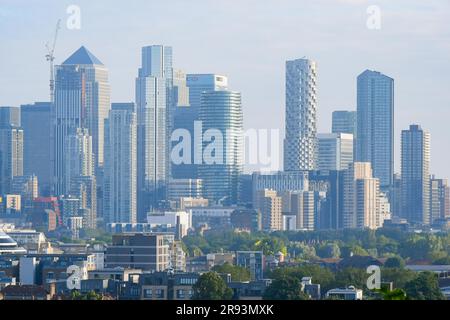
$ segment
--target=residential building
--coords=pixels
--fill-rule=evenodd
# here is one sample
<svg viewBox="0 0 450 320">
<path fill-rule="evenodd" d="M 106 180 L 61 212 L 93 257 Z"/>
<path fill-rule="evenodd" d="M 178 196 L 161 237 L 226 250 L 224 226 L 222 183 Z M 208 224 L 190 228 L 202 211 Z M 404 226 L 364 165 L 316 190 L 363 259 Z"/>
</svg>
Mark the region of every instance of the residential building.
<svg viewBox="0 0 450 320">
<path fill-rule="evenodd" d="M 260 280 L 264 278 L 264 255 L 262 251 L 236 251 L 236 265 L 242 267 L 249 269 L 251 276 L 251 280 Z"/>
<path fill-rule="evenodd" d="M 255 206 L 257 192 L 265 189 L 269 189 L 274 190 L 281 194 L 286 191 L 304 191 L 308 190 L 308 171 L 290 172 L 280 172 L 282 171 L 272 174 L 268 174 L 254 173 L 252 176 L 252 180 L 253 206 Z"/>
<path fill-rule="evenodd" d="M 70 194 L 74 197 L 80 199 L 81 206 L 80 209 L 80 214 L 83 218 L 83 228 L 96 229 L 97 225 L 97 185 L 95 176 L 79 176 L 77 177 L 72 177 L 71 181 L 71 185 Z"/>
<path fill-rule="evenodd" d="M 282 199 L 275 190 L 266 189 L 257 192 L 257 199 L 255 203 L 255 208 L 261 212 L 262 224 L 262 229 L 268 231 L 277 231 L 283 229 L 282 206 Z"/>
<path fill-rule="evenodd" d="M 170 179 L 168 187 L 168 200 L 180 200 L 180 198 L 202 198 L 202 193 L 203 185 L 201 179 Z"/>
<path fill-rule="evenodd" d="M 137 217 L 137 121 L 133 103 L 125 104 L 117 104 L 113 103 L 109 116 L 105 121 L 105 159 L 104 174 L 103 201 L 104 219 L 106 223 L 137 223 Z"/>
<path fill-rule="evenodd" d="M 295 230 L 312 231 L 315 229 L 315 204 L 316 200 L 314 191 L 304 191 L 302 192 L 296 192 L 291 194 L 291 207 L 290 214 L 295 216 L 296 227 Z"/>
<path fill-rule="evenodd" d="M 285 124 L 286 134 L 284 144 L 284 171 L 314 170 L 316 166 L 316 143 L 317 121 L 317 77 L 316 62 L 303 58 L 286 62 L 286 109 Z"/>
<path fill-rule="evenodd" d="M 343 213 L 343 228 L 365 228 L 376 229 L 382 226 L 383 222 L 380 215 L 379 198 L 380 196 L 379 179 L 373 178 L 371 164 L 368 162 L 356 162 L 351 164 L 344 174 Z"/>
<path fill-rule="evenodd" d="M 241 96 L 240 92 L 222 90 L 220 91 L 207 91 L 202 93 L 201 98 L 200 119 L 202 122 L 203 142 L 201 150 L 196 150 L 203 153 L 203 159 L 202 164 L 198 167 L 199 178 L 203 180 L 203 196 L 211 202 L 227 205 L 236 204 L 238 197 L 240 176 L 243 171 L 243 115 L 241 101 Z"/>
<path fill-rule="evenodd" d="M 376 71 L 367 70 L 358 76 L 357 81 L 357 136 L 356 155 L 355 160 L 359 162 L 371 162 L 373 170 L 373 177 L 380 179 L 380 186 L 384 191 L 389 191 L 393 184 L 394 164 L 394 79 Z"/>
<path fill-rule="evenodd" d="M 230 221 L 232 228 L 240 230 L 248 230 L 254 232 L 261 230 L 262 226 L 261 212 L 259 210 L 251 209 L 235 209 L 230 216 Z"/>
<path fill-rule="evenodd" d="M 200 113 L 201 103 L 201 97 L 204 92 L 211 91 L 215 91 L 228 90 L 228 79 L 226 76 L 215 74 L 186 74 L 186 83 L 189 90 L 189 104 L 192 109 L 198 114 Z"/>
<path fill-rule="evenodd" d="M 174 91 L 179 95 L 182 94 L 175 109 L 173 130 L 180 129 L 189 133 L 190 139 L 190 160 L 186 163 L 171 163 L 172 175 L 173 179 L 198 179 L 198 167 L 200 163 L 194 159 L 196 145 L 198 147 L 194 140 L 195 132 L 195 125 L 200 119 L 201 97 L 203 92 L 211 91 L 228 90 L 227 77 L 213 74 L 187 74 L 184 80 L 180 73 L 178 76 L 179 80 L 174 79 Z M 185 81 L 188 91 L 188 102 L 186 105 L 184 83 Z M 177 141 L 172 141 L 172 147 L 179 142 Z M 201 129 L 198 134 L 202 134 Z"/>
<path fill-rule="evenodd" d="M 330 134 L 317 134 L 318 151 L 317 154 L 317 170 L 343 170 L 347 169 L 348 165 L 353 162 L 353 135 L 344 133 L 332 133 Z"/>
<path fill-rule="evenodd" d="M 107 247 L 105 258 L 105 267 L 108 268 L 120 267 L 140 269 L 148 271 L 163 271 L 167 269 L 170 261 L 169 252 L 169 245 L 165 243 L 164 236 L 160 234 L 142 233 L 132 233 L 128 234 L 117 234 L 113 235 L 112 244 Z"/>
<path fill-rule="evenodd" d="M 402 130 L 401 141 L 401 177 L 402 181 L 401 185 L 402 193 L 402 217 L 407 219 L 409 223 L 416 224 L 423 224 L 427 225 L 431 223 L 430 208 L 430 134 L 422 129 L 419 125 L 410 125 L 409 130 Z"/>
<path fill-rule="evenodd" d="M 352 286 L 351 286 L 347 288 L 338 288 L 329 290 L 326 294 L 326 298 L 332 298 L 342 300 L 363 300 L 363 291 Z"/>
<path fill-rule="evenodd" d="M 181 238 L 187 235 L 188 231 L 192 226 L 192 217 L 190 212 L 183 211 L 179 211 L 175 212 L 166 211 L 164 212 L 154 212 L 150 213 L 147 217 L 147 223 L 153 226 L 164 225 L 171 225 L 169 226 L 180 228 L 180 234 Z"/>
<path fill-rule="evenodd" d="M 200 275 L 196 273 L 177 273 L 157 272 L 150 274 L 142 274 L 139 278 L 139 283 L 141 286 L 141 300 L 190 300 L 194 294 L 193 287 L 197 281 Z"/>
<path fill-rule="evenodd" d="M 212 206 L 208 207 L 191 207 L 186 210 L 191 214 L 192 218 L 192 227 L 197 228 L 202 226 L 206 226 L 212 229 L 225 229 L 230 227 L 230 220 L 231 214 L 235 209 L 235 207 L 216 207 Z"/>
<path fill-rule="evenodd" d="M 450 189 L 447 179 L 439 179 L 432 175 L 430 181 L 430 223 L 433 223 L 439 220 L 444 219 L 450 218 Z"/>
<path fill-rule="evenodd" d="M 11 189 L 13 178 L 19 176 L 23 176 L 23 145 L 24 133 L 21 128 L 9 126 L 10 127 L 0 127 L 0 194 L 7 194 L 11 192 Z"/>
</svg>

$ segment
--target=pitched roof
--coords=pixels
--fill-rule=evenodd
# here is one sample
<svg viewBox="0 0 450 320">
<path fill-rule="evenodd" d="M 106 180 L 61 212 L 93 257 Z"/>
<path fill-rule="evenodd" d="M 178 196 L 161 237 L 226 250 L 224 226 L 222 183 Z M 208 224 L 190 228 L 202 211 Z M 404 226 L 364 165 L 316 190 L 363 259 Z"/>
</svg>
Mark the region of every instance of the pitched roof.
<svg viewBox="0 0 450 320">
<path fill-rule="evenodd" d="M 11 286 L 6 286 L 2 291 L 3 295 L 18 296 L 31 296 L 29 295 L 38 296 L 45 296 L 47 295 L 47 291 L 43 286 L 31 285 L 9 285 Z"/>
<path fill-rule="evenodd" d="M 103 65 L 103 63 L 88 50 L 83 46 L 81 46 L 77 51 L 73 53 L 70 57 L 63 62 L 63 65 Z"/>
</svg>

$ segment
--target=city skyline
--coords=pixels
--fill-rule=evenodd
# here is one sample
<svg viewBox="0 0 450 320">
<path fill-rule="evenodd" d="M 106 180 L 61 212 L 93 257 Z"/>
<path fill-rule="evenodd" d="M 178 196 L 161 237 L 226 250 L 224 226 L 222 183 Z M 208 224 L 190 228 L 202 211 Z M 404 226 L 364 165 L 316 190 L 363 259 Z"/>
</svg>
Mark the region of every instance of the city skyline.
<svg viewBox="0 0 450 320">
<path fill-rule="evenodd" d="M 0 300 L 175 300 L 217 300 L 221 308 L 178 306 L 176 315 L 238 315 L 281 314 L 274 301 L 307 300 L 450 300 L 450 176 L 448 138 L 450 63 L 449 0 L 311 0 L 228 0 L 161 0 L 123 2 L 100 0 L 93 2 L 3 0 L 0 9 L 0 138 Z"/>
<path fill-rule="evenodd" d="M 105 8 L 97 4 L 90 4 L 80 1 L 82 22 L 80 31 L 65 29 L 66 4 L 56 4 L 45 11 L 39 6 L 17 2 L 7 2 L 1 11 L 2 18 L 0 31 L 9 45 L 0 50 L 0 66 L 7 76 L 1 79 L 1 87 L 5 89 L 3 105 L 18 105 L 48 100 L 48 67 L 44 60 L 45 42 L 50 40 L 56 19 L 64 18 L 56 51 L 56 65 L 84 43 L 109 69 L 112 92 L 111 101 L 133 101 L 135 69 L 139 66 L 139 48 L 155 42 L 174 47 L 175 65 L 187 73 L 211 72 L 226 75 L 230 80 L 230 90 L 240 90 L 243 96 L 244 128 L 275 128 L 281 131 L 280 138 L 284 136 L 284 79 L 283 65 L 286 60 L 306 56 L 318 62 L 318 132 L 329 132 L 331 127 L 331 112 L 347 106 L 356 111 L 356 76 L 366 69 L 373 69 L 387 74 L 396 80 L 395 119 L 395 172 L 400 172 L 400 129 L 418 121 L 433 134 L 431 150 L 445 150 L 447 131 L 443 120 L 433 118 L 433 113 L 428 112 L 430 104 L 438 112 L 445 113 L 449 98 L 443 94 L 450 72 L 446 72 L 445 58 L 450 50 L 447 44 L 448 34 L 442 26 L 449 16 L 446 1 L 431 1 L 426 4 L 410 3 L 406 10 L 401 5 L 380 1 L 382 25 L 380 30 L 371 30 L 366 27 L 368 1 L 337 1 L 336 10 L 324 10 L 320 1 L 313 3 L 302 1 L 278 6 L 268 3 L 257 6 L 255 15 L 251 20 L 255 25 L 247 30 L 241 25 L 228 28 L 246 30 L 237 40 L 247 36 L 247 41 L 239 41 L 239 46 L 231 50 L 226 49 L 232 38 L 226 37 L 216 42 L 211 32 L 220 27 L 209 19 L 205 20 L 212 31 L 195 28 L 200 35 L 210 40 L 207 47 L 195 38 L 188 45 L 173 32 L 182 26 L 186 32 L 193 31 L 186 18 L 158 23 L 158 33 L 139 15 L 126 27 L 123 23 L 116 25 L 103 15 L 99 21 L 91 21 L 100 9 L 110 12 L 112 18 L 122 5 L 116 5 Z M 233 12 L 225 3 L 219 3 L 213 10 L 220 22 L 227 19 L 235 20 L 246 11 Z M 446 167 L 445 156 L 432 158 L 431 171 L 438 176 L 450 176 L 450 169 Z M 33 13 L 42 20 L 41 26 L 30 36 L 26 21 L 30 6 L 36 9 Z M 110 27 L 119 37 L 127 30 L 133 34 L 124 38 L 126 46 L 113 46 L 108 37 L 103 37 Z M 26 67 L 29 77 L 19 81 L 29 90 L 19 95 L 15 84 L 19 79 L 22 67 Z M 142 7 L 167 12 L 167 5 L 159 3 L 141 3 Z M 272 37 L 277 28 L 273 25 L 281 20 L 279 13 L 284 13 L 286 21 L 278 27 L 282 32 L 279 37 Z M 211 4 L 201 1 L 192 5 L 200 11 L 211 9 Z M 30 46 L 37 49 L 32 53 L 18 49 L 23 41 L 28 41 Z M 10 69 L 11 51 L 15 50 L 13 62 L 20 58 L 21 64 L 15 69 Z M 177 5 L 174 12 L 179 16 L 185 4 L 171 1 Z M 266 18 L 273 29 L 260 24 Z M 136 13 L 130 9 L 124 13 L 124 24 L 128 13 Z M 300 27 L 310 25 L 309 34 Z M 260 93 L 262 88 L 273 88 L 265 91 L 264 98 Z M 12 20 L 17 14 L 23 14 L 22 19 Z M 340 75 L 339 85 L 336 87 L 336 74 Z M 404 59 L 404 55 L 393 52 L 407 53 L 409 59 Z M 415 62 L 416 68 L 410 68 L 411 61 Z M 301 39 L 305 46 L 292 39 Z M 395 23 L 401 16 L 403 23 Z M 349 63 L 341 64 L 343 58 Z M 252 117 L 257 112 L 260 117 Z M 243 8 L 250 4 L 242 4 Z"/>
</svg>

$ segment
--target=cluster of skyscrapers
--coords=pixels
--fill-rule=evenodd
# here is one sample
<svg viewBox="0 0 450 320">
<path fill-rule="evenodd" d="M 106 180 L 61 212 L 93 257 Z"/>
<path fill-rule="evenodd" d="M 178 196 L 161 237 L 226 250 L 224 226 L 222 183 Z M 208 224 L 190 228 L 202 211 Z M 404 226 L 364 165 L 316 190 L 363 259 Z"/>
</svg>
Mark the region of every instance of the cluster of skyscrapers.
<svg viewBox="0 0 450 320">
<path fill-rule="evenodd" d="M 228 88 L 228 77 L 215 74 L 188 74 L 173 67 L 173 52 L 171 46 L 153 45 L 142 48 L 142 59 L 135 83 L 135 102 L 111 103 L 108 71 L 101 61 L 83 46 L 55 68 L 55 83 L 51 101 L 13 107 L 0 107 L 0 191 L 3 208 L 17 209 L 18 196 L 31 213 L 36 203 L 60 203 L 64 218 L 58 214 L 59 207 L 52 206 L 56 225 L 67 224 L 93 229 L 105 224 L 146 222 L 149 212 L 172 210 L 180 198 L 204 199 L 213 207 L 250 207 L 259 213 L 263 230 L 301 230 L 382 227 L 385 220 L 404 219 L 413 224 L 428 225 L 450 218 L 450 193 L 446 180 L 430 176 L 430 135 L 415 124 L 401 133 L 401 175 L 394 174 L 394 80 L 379 72 L 366 70 L 357 77 L 357 111 L 346 110 L 333 112 L 331 133 L 317 133 L 317 67 L 315 62 L 305 58 L 286 62 L 286 96 L 284 154 L 284 170 L 276 173 L 244 175 L 244 136 L 241 94 Z"/>
</svg>

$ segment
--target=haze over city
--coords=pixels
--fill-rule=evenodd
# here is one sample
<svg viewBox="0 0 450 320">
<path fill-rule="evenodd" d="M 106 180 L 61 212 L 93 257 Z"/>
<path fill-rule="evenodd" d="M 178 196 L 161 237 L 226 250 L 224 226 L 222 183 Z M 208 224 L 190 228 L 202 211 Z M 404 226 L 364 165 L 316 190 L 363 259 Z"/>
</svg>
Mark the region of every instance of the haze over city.
<svg viewBox="0 0 450 320">
<path fill-rule="evenodd" d="M 339 109 L 356 110 L 356 76 L 366 69 L 378 70 L 395 79 L 395 167 L 399 171 L 400 130 L 408 128 L 409 123 L 418 123 L 431 133 L 431 172 L 444 177 L 450 176 L 447 160 L 450 155 L 447 146 L 450 96 L 447 88 L 450 81 L 450 67 L 448 57 L 450 53 L 449 2 L 444 0 L 420 1 L 371 1 L 367 0 L 311 1 L 159 1 L 135 1 L 131 3 L 103 1 L 15 1 L 3 0 L 0 10 L 0 68 L 2 75 L 0 82 L 2 105 L 18 106 L 22 104 L 48 100 L 48 65 L 45 60 L 45 42 L 51 42 L 56 21 L 63 19 L 55 55 L 55 64 L 60 63 L 83 44 L 108 67 L 111 86 L 111 101 L 133 101 L 136 72 L 140 62 L 140 48 L 150 44 L 172 45 L 174 52 L 174 66 L 190 73 L 214 72 L 228 76 L 230 88 L 242 92 L 245 128 L 275 128 L 281 130 L 280 139 L 284 137 L 284 73 L 285 61 L 305 56 L 317 62 L 318 78 L 318 132 L 330 132 L 331 112 Z M 81 28 L 77 30 L 66 29 L 67 6 L 77 4 L 81 10 Z M 376 4 L 381 10 L 381 28 L 374 30 L 367 27 L 367 7 Z"/>
</svg>

